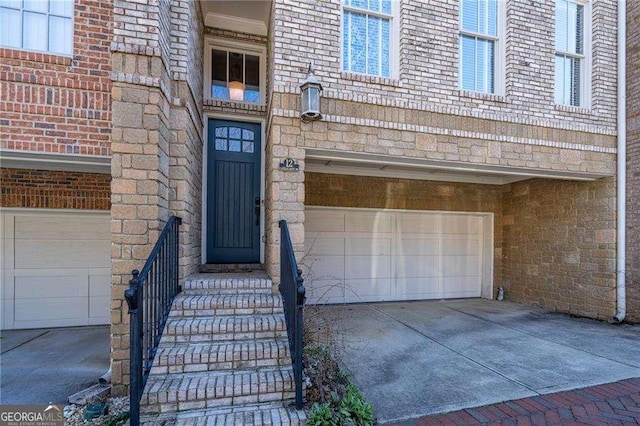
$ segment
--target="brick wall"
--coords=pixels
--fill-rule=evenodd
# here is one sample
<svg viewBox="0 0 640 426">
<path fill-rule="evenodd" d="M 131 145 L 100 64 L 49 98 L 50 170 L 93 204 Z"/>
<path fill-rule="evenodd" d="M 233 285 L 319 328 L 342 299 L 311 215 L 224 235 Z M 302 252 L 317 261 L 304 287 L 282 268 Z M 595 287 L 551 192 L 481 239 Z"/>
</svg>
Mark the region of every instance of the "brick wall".
<svg viewBox="0 0 640 426">
<path fill-rule="evenodd" d="M 313 60 L 317 76 L 323 85 L 325 98 L 344 99 L 381 106 L 397 106 L 512 122 L 534 123 L 543 127 L 599 127 L 598 132 L 615 131 L 616 91 L 616 1 L 592 0 L 593 65 L 591 109 L 555 106 L 553 98 L 554 70 L 554 1 L 528 2 L 513 0 L 506 1 L 508 17 L 504 40 L 507 44 L 505 60 L 505 92 L 503 96 L 473 94 L 458 90 L 458 2 L 438 0 L 422 0 L 393 3 L 400 7 L 397 15 L 400 53 L 398 74 L 392 78 L 380 78 L 341 72 L 341 11 L 340 0 L 317 2 L 300 2 L 293 0 L 275 0 L 274 5 L 274 46 L 288 46 L 273 52 L 275 92 L 297 93 L 299 84 L 306 78 L 306 65 Z"/>
<path fill-rule="evenodd" d="M 110 108 L 111 68 L 109 47 L 112 35 L 113 2 L 98 0 L 77 0 L 74 11 L 74 44 L 72 57 L 30 52 L 5 48 L 0 48 L 0 147 L 2 149 L 106 156 L 110 155 L 111 112 Z"/>
<path fill-rule="evenodd" d="M 627 4 L 627 110 L 627 261 L 626 268 L 627 319 L 631 321 L 640 322 L 640 2 L 630 0 Z"/>
<path fill-rule="evenodd" d="M 110 184 L 111 176 L 106 174 L 42 170 L 1 168 L 0 173 L 0 207 L 71 209 L 110 210 Z"/>
<path fill-rule="evenodd" d="M 578 182 L 542 179 L 533 179 L 505 186 L 503 216 L 503 281 L 507 299 L 588 317 L 610 320 L 615 313 L 616 247 L 615 178 L 606 178 L 591 182 Z"/>
</svg>

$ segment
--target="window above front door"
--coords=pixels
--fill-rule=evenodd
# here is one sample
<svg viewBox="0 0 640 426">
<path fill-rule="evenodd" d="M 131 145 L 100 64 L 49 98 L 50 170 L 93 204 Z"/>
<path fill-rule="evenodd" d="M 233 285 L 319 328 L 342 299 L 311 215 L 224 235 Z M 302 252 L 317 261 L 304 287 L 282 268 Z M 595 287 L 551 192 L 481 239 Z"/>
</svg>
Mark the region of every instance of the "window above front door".
<svg viewBox="0 0 640 426">
<path fill-rule="evenodd" d="M 264 103 L 265 59 L 265 47 L 211 39 L 206 45 L 205 56 L 205 89 L 205 99 L 211 99 L 258 104 Z"/>
</svg>

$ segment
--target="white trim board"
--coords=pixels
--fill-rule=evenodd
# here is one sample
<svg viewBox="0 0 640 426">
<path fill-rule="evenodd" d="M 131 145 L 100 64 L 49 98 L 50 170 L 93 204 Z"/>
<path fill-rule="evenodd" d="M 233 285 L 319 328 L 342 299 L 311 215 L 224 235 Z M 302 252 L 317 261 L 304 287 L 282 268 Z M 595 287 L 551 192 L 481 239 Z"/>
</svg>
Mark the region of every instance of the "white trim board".
<svg viewBox="0 0 640 426">
<path fill-rule="evenodd" d="M 26 151 L 0 150 L 0 165 L 5 168 L 16 168 L 81 172 L 94 173 L 111 174 L 111 157 L 68 154 L 43 153 Z"/>
</svg>

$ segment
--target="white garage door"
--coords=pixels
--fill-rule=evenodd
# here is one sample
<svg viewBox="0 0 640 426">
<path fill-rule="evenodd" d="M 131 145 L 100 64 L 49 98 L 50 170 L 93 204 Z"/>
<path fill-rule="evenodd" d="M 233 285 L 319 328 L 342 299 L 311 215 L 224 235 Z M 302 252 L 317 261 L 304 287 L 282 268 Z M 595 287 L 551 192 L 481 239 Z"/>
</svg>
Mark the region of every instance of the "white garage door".
<svg viewBox="0 0 640 426">
<path fill-rule="evenodd" d="M 340 303 L 473 297 L 492 297 L 492 214 L 358 209 L 307 207 L 305 214 L 305 256 L 302 263 L 306 270 L 305 285 L 310 303 Z"/>
<path fill-rule="evenodd" d="M 110 278 L 110 212 L 59 212 L 50 211 L 5 211 L 0 214 L 0 230 L 2 237 L 2 268 L 1 283 L 2 329 L 34 328 L 102 324 L 109 324 Z"/>
</svg>

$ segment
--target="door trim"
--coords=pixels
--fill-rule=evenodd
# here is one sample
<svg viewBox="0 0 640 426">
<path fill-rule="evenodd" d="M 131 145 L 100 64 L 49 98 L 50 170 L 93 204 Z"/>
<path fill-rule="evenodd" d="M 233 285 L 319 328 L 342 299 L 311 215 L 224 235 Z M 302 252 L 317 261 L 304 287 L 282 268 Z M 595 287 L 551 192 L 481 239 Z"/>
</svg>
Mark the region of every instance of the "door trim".
<svg viewBox="0 0 640 426">
<path fill-rule="evenodd" d="M 261 154 L 260 165 L 260 196 L 262 201 L 260 208 L 260 263 L 264 263 L 265 245 L 265 174 L 266 142 L 266 119 L 262 117 L 254 117 L 241 114 L 221 113 L 205 113 L 204 116 L 202 163 L 202 172 L 201 176 L 202 182 L 201 205 L 201 264 L 206 264 L 207 236 L 207 184 L 208 162 L 208 128 L 209 119 L 218 120 L 225 120 L 242 122 L 260 124 L 261 128 L 261 145 L 260 150 Z"/>
</svg>

